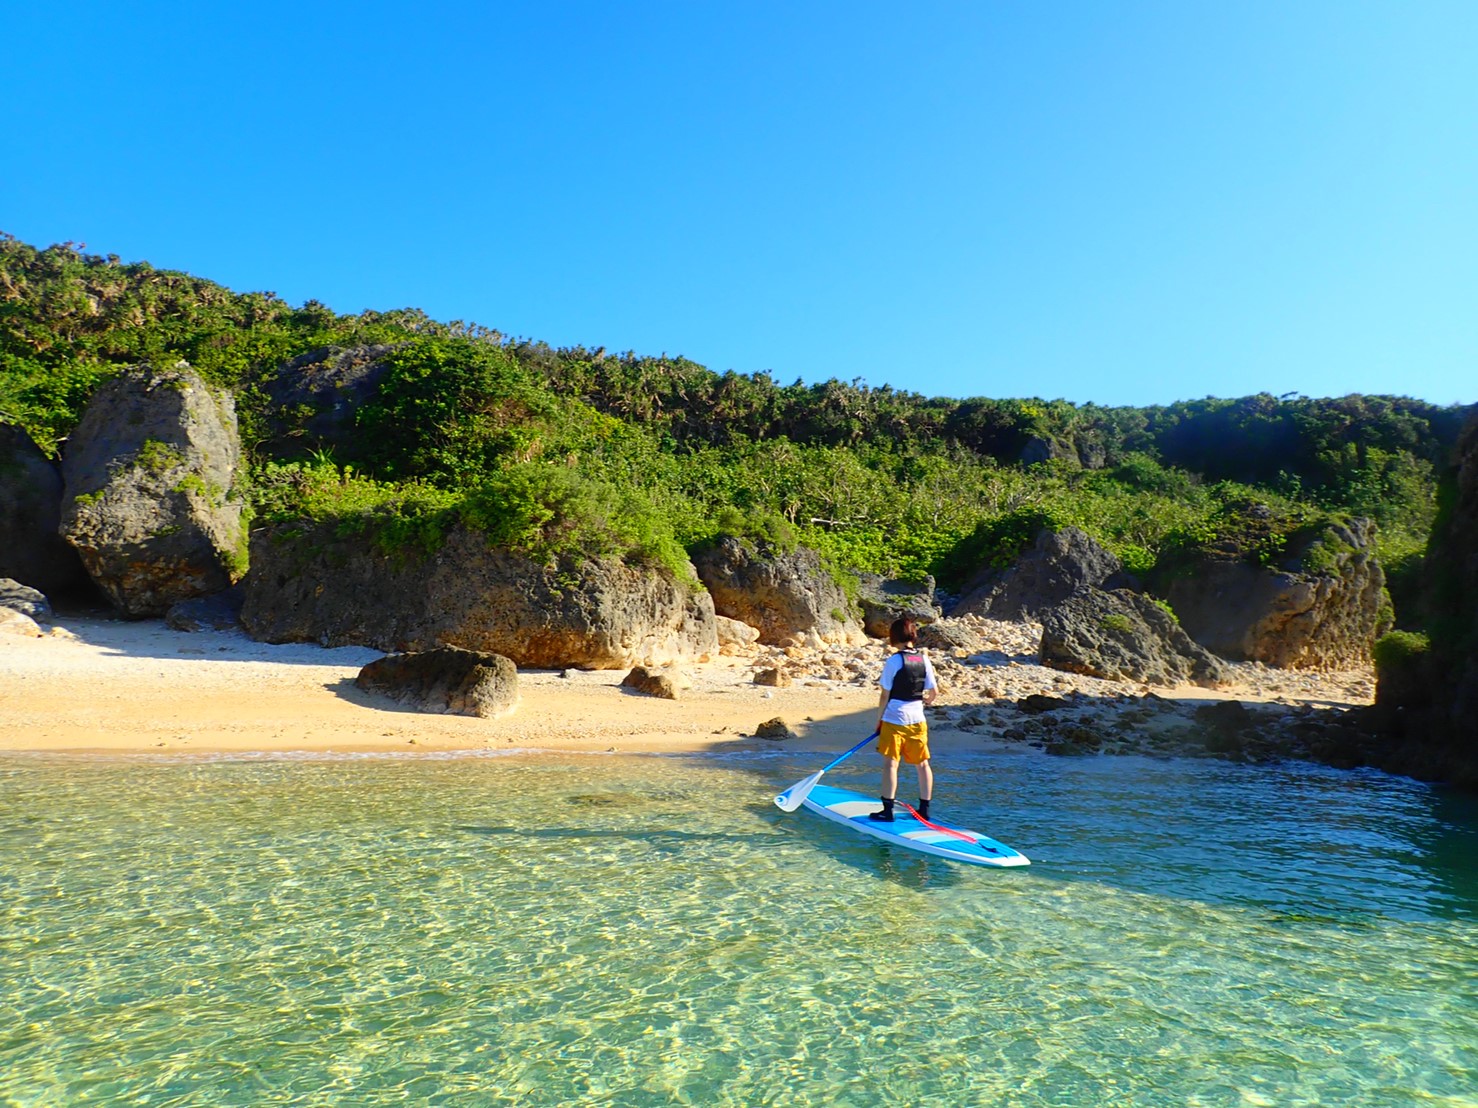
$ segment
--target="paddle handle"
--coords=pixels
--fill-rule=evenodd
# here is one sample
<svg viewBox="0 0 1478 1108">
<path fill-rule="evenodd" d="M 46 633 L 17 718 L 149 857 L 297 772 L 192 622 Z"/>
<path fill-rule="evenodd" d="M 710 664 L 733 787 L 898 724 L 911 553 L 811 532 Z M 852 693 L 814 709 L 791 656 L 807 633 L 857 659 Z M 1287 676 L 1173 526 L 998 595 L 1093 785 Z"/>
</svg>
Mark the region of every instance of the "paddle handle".
<svg viewBox="0 0 1478 1108">
<path fill-rule="evenodd" d="M 879 731 L 874 731 L 850 749 L 835 759 L 823 768 L 822 773 L 829 771 L 865 745 L 878 737 Z"/>
</svg>

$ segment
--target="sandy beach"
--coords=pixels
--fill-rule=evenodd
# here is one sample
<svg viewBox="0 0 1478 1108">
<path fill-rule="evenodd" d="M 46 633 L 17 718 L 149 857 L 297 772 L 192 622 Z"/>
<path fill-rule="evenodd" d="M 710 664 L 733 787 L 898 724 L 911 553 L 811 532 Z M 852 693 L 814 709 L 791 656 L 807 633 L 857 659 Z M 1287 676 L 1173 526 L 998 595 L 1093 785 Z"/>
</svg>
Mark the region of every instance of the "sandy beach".
<svg viewBox="0 0 1478 1108">
<path fill-rule="evenodd" d="M 775 741 L 753 737 L 759 723 L 778 717 L 790 727 L 798 749 L 840 750 L 871 729 L 877 700 L 872 682 L 883 657 L 882 645 L 809 654 L 769 650 L 687 666 L 678 671 L 681 697 L 669 702 L 620 687 L 625 671 L 520 671 L 521 704 L 511 716 L 492 720 L 417 712 L 353 687 L 359 668 L 382 654 L 371 649 L 260 644 L 235 631 L 180 632 L 157 621 L 125 621 L 91 615 L 59 618 L 38 637 L 0 634 L 0 749 L 17 751 L 124 752 L 427 752 L 478 749 L 681 751 L 772 748 Z M 1000 726 L 960 718 L 971 711 L 1036 692 L 1069 697 L 1084 721 L 1107 721 L 1146 695 L 1192 703 L 1215 698 L 1331 706 L 1368 703 L 1373 691 L 1369 673 L 1306 674 L 1237 666 L 1238 683 L 1221 689 L 1155 689 L 1064 674 L 1034 664 L 1029 652 L 1035 625 L 997 625 L 997 647 L 966 659 L 935 656 L 945 694 L 930 726 L 935 750 L 975 748 L 996 738 Z M 754 685 L 755 669 L 779 663 L 800 674 L 788 688 Z"/>
</svg>

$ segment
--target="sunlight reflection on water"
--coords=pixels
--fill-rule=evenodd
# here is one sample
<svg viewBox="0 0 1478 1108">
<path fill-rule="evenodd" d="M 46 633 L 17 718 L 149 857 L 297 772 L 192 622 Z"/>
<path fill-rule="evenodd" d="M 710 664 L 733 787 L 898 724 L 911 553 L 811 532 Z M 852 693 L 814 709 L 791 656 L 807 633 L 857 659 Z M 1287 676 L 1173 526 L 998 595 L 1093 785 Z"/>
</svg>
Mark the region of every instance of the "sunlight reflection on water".
<svg viewBox="0 0 1478 1108">
<path fill-rule="evenodd" d="M 781 815 L 768 798 L 815 766 L 786 756 L 643 757 L 79 759 L 33 756 L 0 758 L 0 1102 L 181 1104 L 881 1104 L 898 1102 L 1048 1104 L 1470 1104 L 1478 1067 L 1478 820 L 1470 803 L 1384 775 L 1137 759 L 1062 760 L 1022 755 L 955 756 L 941 774 L 938 809 L 1026 851 L 1029 871 L 982 871 L 896 851 L 806 815 Z M 871 793 L 873 769 L 859 764 L 827 778 Z"/>
</svg>

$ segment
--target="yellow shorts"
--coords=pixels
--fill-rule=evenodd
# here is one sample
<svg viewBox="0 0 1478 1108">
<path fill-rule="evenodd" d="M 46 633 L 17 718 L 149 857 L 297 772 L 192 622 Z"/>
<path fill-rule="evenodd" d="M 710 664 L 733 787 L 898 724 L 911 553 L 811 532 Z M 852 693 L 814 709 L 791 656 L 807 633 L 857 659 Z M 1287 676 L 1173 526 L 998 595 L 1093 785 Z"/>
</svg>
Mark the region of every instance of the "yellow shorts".
<svg viewBox="0 0 1478 1108">
<path fill-rule="evenodd" d="M 902 725 L 884 722 L 880 726 L 879 740 L 876 749 L 884 758 L 899 759 L 911 765 L 918 765 L 930 759 L 927 735 L 927 723 L 907 724 Z"/>
</svg>

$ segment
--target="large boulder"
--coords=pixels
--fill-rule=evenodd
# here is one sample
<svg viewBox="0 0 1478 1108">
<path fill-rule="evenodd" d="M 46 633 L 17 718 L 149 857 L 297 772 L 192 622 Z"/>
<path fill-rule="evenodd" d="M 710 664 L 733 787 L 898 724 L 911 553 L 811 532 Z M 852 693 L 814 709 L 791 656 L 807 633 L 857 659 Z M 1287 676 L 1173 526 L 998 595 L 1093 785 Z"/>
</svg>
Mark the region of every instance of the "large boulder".
<svg viewBox="0 0 1478 1108">
<path fill-rule="evenodd" d="M 384 695 L 418 710 L 490 718 L 506 715 L 515 710 L 519 698 L 516 666 L 509 659 L 497 654 L 445 647 L 428 651 L 391 655 L 365 665 L 356 678 L 356 688 Z"/>
<path fill-rule="evenodd" d="M 1390 626 L 1383 571 L 1374 552 L 1375 527 L 1368 519 L 1335 520 L 1323 526 L 1293 533 L 1283 556 L 1267 567 L 1250 560 L 1239 544 L 1210 546 L 1178 565 L 1160 587 L 1187 632 L 1202 645 L 1225 658 L 1260 662 L 1275 667 L 1317 669 L 1342 668 L 1369 663 L 1373 641 Z"/>
<path fill-rule="evenodd" d="M 1189 638 L 1170 614 L 1147 596 L 1127 590 L 1107 591 L 1085 586 L 1042 616 L 1041 661 L 1045 666 L 1104 679 L 1131 681 L 1170 686 L 1191 683 L 1211 688 L 1225 682 L 1227 675 L 1225 664 Z"/>
<path fill-rule="evenodd" d="M 505 655 L 520 667 L 605 669 L 706 658 L 718 651 L 712 601 L 708 594 L 661 568 L 629 565 L 617 558 L 545 565 L 488 545 L 483 535 L 458 524 L 434 553 L 384 552 L 371 538 L 339 536 L 332 524 L 278 524 L 252 532 L 252 570 L 246 579 L 241 621 L 250 636 L 270 642 L 311 641 L 331 646 L 362 645 L 388 651 L 424 651 L 444 644 Z"/>
<path fill-rule="evenodd" d="M 874 638 L 887 638 L 892 621 L 901 618 L 910 618 L 922 625 L 941 619 L 942 613 L 935 601 L 935 582 L 932 575 L 919 582 L 889 579 L 873 574 L 861 574 L 858 592 L 858 601 L 863 613 L 863 627 L 866 634 Z"/>
<path fill-rule="evenodd" d="M 951 616 L 976 615 L 1001 621 L 1032 619 L 1065 600 L 1082 586 L 1113 588 L 1127 584 L 1120 561 L 1081 530 L 1072 526 L 1057 530 L 1045 528 L 1039 532 L 1033 546 L 1004 569 L 985 567 L 967 584 L 960 600 L 951 610 Z"/>
<path fill-rule="evenodd" d="M 61 533 L 76 550 L 93 581 L 126 616 L 160 616 L 176 602 L 226 589 L 244 573 L 247 552 L 240 498 L 236 490 L 240 451 L 234 403 L 230 393 L 214 391 L 183 362 L 170 371 L 143 367 L 118 375 L 96 391 L 68 443 L 63 464 L 65 491 L 60 523 Z"/>
<path fill-rule="evenodd" d="M 388 368 L 386 356 L 397 348 L 395 343 L 345 347 L 331 346 L 312 350 L 284 364 L 265 385 L 270 403 L 266 448 L 276 454 L 299 454 L 318 449 L 335 449 L 351 447 L 356 416 L 361 406 L 375 395 Z"/>
<path fill-rule="evenodd" d="M 0 422 L 0 578 L 12 579 L 51 595 L 63 595 L 90 587 L 85 570 L 77 554 L 59 534 L 64 485 L 59 467 L 48 458 L 22 428 Z"/>
<path fill-rule="evenodd" d="M 754 542 L 725 536 L 697 552 L 693 560 L 700 578 L 711 594 L 716 612 L 758 629 L 761 644 L 782 646 L 860 643 L 864 637 L 860 626 L 850 613 L 851 606 L 844 590 L 824 567 L 817 552 L 801 547 L 786 552 L 764 541 Z"/>
</svg>

